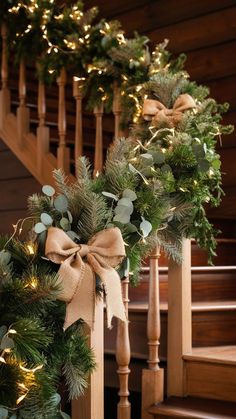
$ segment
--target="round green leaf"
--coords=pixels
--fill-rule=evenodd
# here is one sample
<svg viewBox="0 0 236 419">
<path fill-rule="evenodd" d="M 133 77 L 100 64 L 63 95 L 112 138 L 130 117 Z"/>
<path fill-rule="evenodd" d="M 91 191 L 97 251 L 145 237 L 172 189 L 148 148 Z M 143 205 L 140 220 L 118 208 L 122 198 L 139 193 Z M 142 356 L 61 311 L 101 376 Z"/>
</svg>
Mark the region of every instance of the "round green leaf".
<svg viewBox="0 0 236 419">
<path fill-rule="evenodd" d="M 128 188 L 124 190 L 122 196 L 124 197 L 122 198 L 127 198 L 132 201 L 135 201 L 137 198 L 137 196 L 135 192 L 130 189 L 128 189 Z"/>
<path fill-rule="evenodd" d="M 0 407 L 0 419 L 7 419 L 8 417 L 8 411 L 5 407 L 1 406 Z"/>
<path fill-rule="evenodd" d="M 163 152 L 159 151 L 154 151 L 150 154 L 152 154 L 153 160 L 155 164 L 159 165 L 163 163 L 164 163 L 165 159 L 165 154 Z"/>
<path fill-rule="evenodd" d="M 67 233 L 66 234 L 74 241 L 77 239 L 78 240 L 80 240 L 80 238 L 74 231 L 70 230 L 65 232 Z"/>
<path fill-rule="evenodd" d="M 153 162 L 153 156 L 151 154 L 147 153 L 143 154 L 140 155 L 141 160 L 144 165 L 151 165 Z"/>
<path fill-rule="evenodd" d="M 14 415 L 11 415 L 9 419 L 17 419 L 17 418 L 16 414 L 12 414 Z"/>
<path fill-rule="evenodd" d="M 123 213 L 122 215 L 122 213 L 120 214 L 115 215 L 115 218 L 114 216 L 113 221 L 123 223 L 121 224 L 125 224 L 129 223 L 130 219 L 130 215 L 128 214 Z"/>
<path fill-rule="evenodd" d="M 142 217 L 142 221 L 140 225 L 140 229 L 142 233 L 144 238 L 147 237 L 152 230 L 152 224 L 148 221 L 143 218 L 145 217 Z"/>
<path fill-rule="evenodd" d="M 109 192 L 107 192 L 103 191 L 102 194 L 107 197 L 116 200 L 114 201 L 118 201 L 118 197 L 116 195 Z"/>
<path fill-rule="evenodd" d="M 130 223 L 128 225 L 127 223 L 126 230 L 128 233 L 132 233 L 137 232 L 138 229 L 137 228 L 134 224 Z"/>
<path fill-rule="evenodd" d="M 0 344 L 1 349 L 10 349 L 14 347 L 14 341 L 6 335 L 2 338 L 1 342 L 1 346 Z"/>
<path fill-rule="evenodd" d="M 218 159 L 214 159 L 216 160 L 213 160 L 211 164 L 212 166 L 215 170 L 219 170 L 221 166 L 221 161 Z"/>
<path fill-rule="evenodd" d="M 51 197 L 55 194 L 55 190 L 52 186 L 48 185 L 44 185 L 42 188 L 42 192 L 46 195 L 50 197 Z"/>
<path fill-rule="evenodd" d="M 121 215 L 130 216 L 132 214 L 133 210 L 131 207 L 123 206 L 124 205 L 120 205 L 116 207 L 114 211 L 116 215 Z"/>
<path fill-rule="evenodd" d="M 60 226 L 61 226 L 63 230 L 67 231 L 70 230 L 71 226 L 69 220 L 67 218 L 63 217 L 64 218 L 61 218 L 60 222 Z"/>
<path fill-rule="evenodd" d="M 41 222 L 38 222 L 34 227 L 34 231 L 38 234 L 42 233 L 44 231 L 47 229 L 45 225 Z"/>
<path fill-rule="evenodd" d="M 72 223 L 73 219 L 71 212 L 68 210 L 67 211 L 68 218 L 70 223 Z"/>
<path fill-rule="evenodd" d="M 56 209 L 57 210 L 62 213 L 66 212 L 68 209 L 68 201 L 65 195 L 61 194 L 56 197 L 54 201 L 54 206 Z"/>
<path fill-rule="evenodd" d="M 209 170 L 210 165 L 208 161 L 205 159 L 201 159 L 200 161 L 199 159 L 198 166 L 198 167 L 201 172 L 205 172 Z"/>
<path fill-rule="evenodd" d="M 52 225 L 53 221 L 52 217 L 48 214 L 46 213 L 42 213 L 40 217 L 42 223 L 47 226 Z"/>
<path fill-rule="evenodd" d="M 3 251 L 0 251 L 0 264 L 6 265 L 10 262 L 11 258 L 11 253 L 5 250 L 1 250 Z"/>
<path fill-rule="evenodd" d="M 4 325 L 0 327 L 0 341 L 2 339 L 5 334 L 6 334 L 8 329 L 7 326 Z"/>
<path fill-rule="evenodd" d="M 164 172 L 172 172 L 171 168 L 168 164 L 164 164 L 161 168 L 161 171 Z"/>
<path fill-rule="evenodd" d="M 132 201 L 128 198 L 121 198 L 118 202 L 117 207 L 122 206 L 124 206 L 130 209 L 132 213 L 134 208 Z"/>
</svg>

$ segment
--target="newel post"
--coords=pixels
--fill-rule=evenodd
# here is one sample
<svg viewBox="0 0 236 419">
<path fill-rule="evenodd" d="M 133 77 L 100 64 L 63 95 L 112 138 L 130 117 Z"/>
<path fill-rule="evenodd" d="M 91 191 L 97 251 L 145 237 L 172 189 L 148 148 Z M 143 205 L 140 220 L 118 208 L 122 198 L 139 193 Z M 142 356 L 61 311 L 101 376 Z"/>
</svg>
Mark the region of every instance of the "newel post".
<svg viewBox="0 0 236 419">
<path fill-rule="evenodd" d="M 75 400 L 72 401 L 72 419 L 104 419 L 104 312 L 103 299 L 101 299 L 96 302 L 95 313 L 95 319 L 94 330 L 90 330 L 85 327 L 85 333 L 88 337 L 89 341 L 89 346 L 93 349 L 97 364 L 96 369 L 90 377 L 89 386 L 84 395 Z"/>
<path fill-rule="evenodd" d="M 184 379 L 184 366 L 183 355 L 192 351 L 192 329 L 191 306 L 191 243 L 189 239 L 184 239 L 182 246 L 182 255 L 183 259 L 181 265 L 171 260 L 169 264 L 168 281 L 168 364 L 167 379 L 168 395 L 185 396 Z"/>
<path fill-rule="evenodd" d="M 147 318 L 147 333 L 149 350 L 148 365 L 148 369 L 144 369 L 142 372 L 142 419 L 150 419 L 150 415 L 146 411 L 152 404 L 157 403 L 163 400 L 164 376 L 164 371 L 159 366 L 159 355 L 158 355 L 160 335 L 160 312 L 159 289 L 159 281 L 158 260 L 160 256 L 160 251 L 159 247 L 156 247 L 150 257 L 150 268 L 149 291 L 148 320 Z"/>
</svg>

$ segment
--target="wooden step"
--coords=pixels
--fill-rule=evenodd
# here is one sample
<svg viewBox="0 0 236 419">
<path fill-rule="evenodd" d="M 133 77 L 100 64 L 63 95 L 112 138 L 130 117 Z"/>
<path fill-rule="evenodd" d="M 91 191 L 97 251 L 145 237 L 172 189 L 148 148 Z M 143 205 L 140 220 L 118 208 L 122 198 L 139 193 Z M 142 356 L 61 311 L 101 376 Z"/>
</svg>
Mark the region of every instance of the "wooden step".
<svg viewBox="0 0 236 419">
<path fill-rule="evenodd" d="M 225 346 L 221 347 L 217 346 L 218 347 L 213 347 L 197 348 L 193 349 L 192 353 L 184 355 L 186 375 L 186 395 L 229 401 L 236 401 L 236 346 Z"/>
<path fill-rule="evenodd" d="M 153 416 L 153 419 L 173 419 L 177 418 L 188 419 L 194 418 L 195 419 L 235 419 L 236 415 L 236 403 L 232 403 L 191 397 L 184 398 L 172 397 L 157 406 L 153 406 L 149 409 L 149 413 Z"/>
<path fill-rule="evenodd" d="M 206 302 L 213 301 L 225 301 L 235 299 L 236 301 L 236 289 L 235 285 L 236 275 L 236 265 L 232 266 L 204 266 L 192 267 L 192 302 L 204 301 Z M 149 276 L 149 267 L 143 266 L 140 273 L 139 284 L 137 287 L 130 287 L 130 300 L 133 302 L 148 302 Z M 159 270 L 160 292 L 160 298 L 161 302 L 167 302 L 168 294 L 168 268 L 160 266 Z M 232 247 L 231 252 L 235 251 L 235 243 L 232 243 Z"/>
</svg>

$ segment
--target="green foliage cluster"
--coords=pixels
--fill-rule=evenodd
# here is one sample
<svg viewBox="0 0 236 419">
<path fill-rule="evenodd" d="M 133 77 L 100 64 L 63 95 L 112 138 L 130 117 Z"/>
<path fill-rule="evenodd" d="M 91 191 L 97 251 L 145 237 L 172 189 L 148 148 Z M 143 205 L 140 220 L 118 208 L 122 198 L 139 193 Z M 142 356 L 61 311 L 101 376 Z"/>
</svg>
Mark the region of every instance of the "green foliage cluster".
<svg viewBox="0 0 236 419">
<path fill-rule="evenodd" d="M 6 418 L 20 418 L 29 419 L 33 417 L 43 418 L 68 418 L 68 415 L 61 411 L 58 390 L 59 384 L 63 378 L 67 385 L 70 398 L 80 396 L 87 386 L 88 377 L 95 366 L 94 356 L 88 344 L 80 321 L 64 332 L 63 327 L 65 312 L 65 304 L 56 300 L 60 288 L 55 268 L 42 258 L 36 244 L 28 240 L 23 242 L 14 239 L 0 238 L 0 245 L 0 385 L 0 416 Z"/>
</svg>

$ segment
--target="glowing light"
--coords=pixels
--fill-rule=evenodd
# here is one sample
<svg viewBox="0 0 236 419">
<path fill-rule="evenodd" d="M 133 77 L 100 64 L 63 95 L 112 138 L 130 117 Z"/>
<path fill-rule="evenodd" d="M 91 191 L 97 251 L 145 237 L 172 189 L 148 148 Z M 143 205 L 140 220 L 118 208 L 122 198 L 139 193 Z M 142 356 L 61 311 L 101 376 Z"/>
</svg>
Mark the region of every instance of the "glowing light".
<svg viewBox="0 0 236 419">
<path fill-rule="evenodd" d="M 32 277 L 30 281 L 29 285 L 31 288 L 36 289 L 38 285 L 38 281 L 36 277 Z"/>
<path fill-rule="evenodd" d="M 15 329 L 11 329 L 7 332 L 13 334 L 17 334 L 17 331 Z"/>
<path fill-rule="evenodd" d="M 6 363 L 5 359 L 1 356 L 0 357 L 0 362 L 7 364 Z"/>
<path fill-rule="evenodd" d="M 42 364 L 32 369 L 29 369 L 21 365 L 20 364 L 20 369 L 25 372 L 32 373 L 33 373 L 43 368 L 44 365 Z"/>
<path fill-rule="evenodd" d="M 25 396 L 26 398 L 27 393 L 23 395 L 21 395 L 16 401 L 17 406 L 23 399 L 24 401 Z"/>
<path fill-rule="evenodd" d="M 26 245 L 27 250 L 29 255 L 34 255 L 35 253 L 35 246 L 34 245 L 29 243 L 29 244 Z"/>
</svg>

